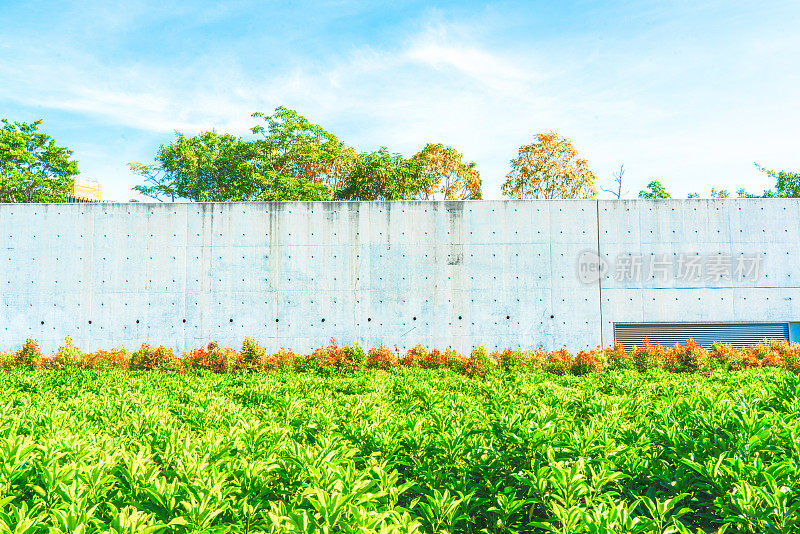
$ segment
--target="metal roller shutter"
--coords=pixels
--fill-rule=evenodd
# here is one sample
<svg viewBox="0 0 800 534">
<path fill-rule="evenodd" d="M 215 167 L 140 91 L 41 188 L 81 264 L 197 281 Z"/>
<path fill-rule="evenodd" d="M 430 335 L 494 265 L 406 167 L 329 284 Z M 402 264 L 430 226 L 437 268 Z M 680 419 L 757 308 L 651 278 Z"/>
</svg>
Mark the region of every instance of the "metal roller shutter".
<svg viewBox="0 0 800 534">
<path fill-rule="evenodd" d="M 614 338 L 627 349 L 637 346 L 642 346 L 643 340 L 648 338 L 651 343 L 658 343 L 665 347 L 671 347 L 677 343 L 683 344 L 690 338 L 704 347 L 709 347 L 713 342 L 728 343 L 737 348 L 756 344 L 766 338 L 770 339 L 789 340 L 789 327 L 788 323 L 614 323 Z"/>
</svg>

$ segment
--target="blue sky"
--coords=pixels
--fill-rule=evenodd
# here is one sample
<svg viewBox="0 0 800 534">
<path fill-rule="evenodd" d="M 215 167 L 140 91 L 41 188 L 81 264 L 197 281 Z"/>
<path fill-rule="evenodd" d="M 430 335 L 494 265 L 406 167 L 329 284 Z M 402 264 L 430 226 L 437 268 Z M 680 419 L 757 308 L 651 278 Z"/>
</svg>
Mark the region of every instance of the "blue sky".
<svg viewBox="0 0 800 534">
<path fill-rule="evenodd" d="M 587 158 L 601 185 L 610 186 L 612 171 L 625 163 L 625 187 L 633 197 L 650 179 L 660 179 L 676 197 L 695 190 L 706 196 L 711 187 L 761 191 L 772 183 L 752 166 L 755 161 L 769 168 L 800 169 L 800 1 L 754 1 L 412 2 L 276 2 L 233 0 L 210 2 L 128 0 L 124 2 L 0 0 L 0 117 L 21 121 L 44 120 L 42 129 L 73 150 L 83 176 L 103 182 L 107 198 L 126 201 L 138 179 L 127 170 L 127 161 L 151 162 L 160 143 L 169 143 L 175 129 L 189 134 L 212 128 L 248 136 L 254 110 L 269 112 L 279 105 L 292 107 L 362 151 L 384 145 L 409 157 L 428 141 L 450 143 L 479 165 L 485 198 L 500 198 L 500 185 L 518 148 L 539 132 L 554 130 L 571 138 L 579 152 Z"/>
</svg>

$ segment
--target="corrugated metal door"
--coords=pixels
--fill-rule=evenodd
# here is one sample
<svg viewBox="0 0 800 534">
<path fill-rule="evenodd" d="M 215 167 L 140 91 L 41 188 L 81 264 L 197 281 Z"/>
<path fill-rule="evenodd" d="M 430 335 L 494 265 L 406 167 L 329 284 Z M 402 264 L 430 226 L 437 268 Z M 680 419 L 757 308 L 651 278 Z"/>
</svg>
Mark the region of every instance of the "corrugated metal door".
<svg viewBox="0 0 800 534">
<path fill-rule="evenodd" d="M 651 343 L 658 343 L 666 347 L 671 347 L 677 343 L 683 344 L 690 338 L 704 347 L 709 347 L 713 342 L 728 343 L 736 347 L 741 347 L 755 344 L 765 339 L 789 340 L 789 323 L 614 323 L 614 338 L 627 349 L 635 346 L 642 346 L 643 340 L 648 338 Z"/>
</svg>

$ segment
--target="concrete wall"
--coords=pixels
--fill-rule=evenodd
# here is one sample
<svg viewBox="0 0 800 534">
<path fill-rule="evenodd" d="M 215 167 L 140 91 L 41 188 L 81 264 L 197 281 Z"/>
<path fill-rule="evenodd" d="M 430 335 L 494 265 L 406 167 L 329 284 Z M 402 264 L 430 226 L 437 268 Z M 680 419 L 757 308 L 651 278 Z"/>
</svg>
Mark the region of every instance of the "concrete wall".
<svg viewBox="0 0 800 534">
<path fill-rule="evenodd" d="M 405 350 L 417 343 L 465 351 L 482 343 L 491 349 L 509 347 L 589 347 L 612 342 L 615 321 L 670 320 L 793 320 L 799 316 L 800 205 L 793 200 L 741 200 L 707 201 L 538 201 L 144 204 L 0 204 L 0 350 L 16 349 L 27 336 L 39 339 L 44 351 L 53 351 L 68 334 L 84 350 L 122 346 L 133 348 L 144 342 L 190 348 L 215 340 L 237 348 L 248 334 L 269 347 L 308 351 L 334 337 L 340 343 L 358 342 L 369 348 L 382 342 Z M 644 255 L 661 253 L 764 252 L 763 277 L 755 282 L 684 283 L 676 280 L 614 280 L 613 262 L 618 255 L 633 252 Z M 593 284 L 580 281 L 576 259 L 587 250 L 612 265 L 604 277 Z"/>
<path fill-rule="evenodd" d="M 800 202 L 793 199 L 750 199 L 627 201 L 598 201 L 599 253 L 608 261 L 624 253 L 639 253 L 645 261 L 659 255 L 673 256 L 677 271 L 679 258 L 698 254 L 708 261 L 716 256 L 733 258 L 734 266 L 738 257 L 757 257 L 761 263 L 757 279 L 708 280 L 705 273 L 701 280 L 684 280 L 679 277 L 643 277 L 640 282 L 615 280 L 610 274 L 602 279 L 602 338 L 604 346 L 613 343 L 613 322 L 713 321 L 726 322 L 788 322 L 800 319 Z"/>
</svg>

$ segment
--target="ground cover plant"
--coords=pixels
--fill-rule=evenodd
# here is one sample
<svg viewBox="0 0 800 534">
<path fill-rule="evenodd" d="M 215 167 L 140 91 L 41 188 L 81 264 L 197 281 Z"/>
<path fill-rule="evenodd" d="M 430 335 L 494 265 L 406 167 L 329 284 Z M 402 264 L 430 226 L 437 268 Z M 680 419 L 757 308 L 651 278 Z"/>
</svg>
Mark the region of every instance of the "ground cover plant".
<svg viewBox="0 0 800 534">
<path fill-rule="evenodd" d="M 546 363 L 531 364 L 533 356 L 474 354 L 489 369 L 474 373 L 455 357 L 418 349 L 398 364 L 392 350 L 328 347 L 300 358 L 285 351 L 269 356 L 250 340 L 239 352 L 211 345 L 179 359 L 163 347 L 85 355 L 68 342 L 53 356 L 43 359 L 32 342 L 6 358 L 0 386 L 0 532 L 40 533 L 49 532 L 559 532 L 564 533 L 799 532 L 800 376 L 766 349 L 790 351 L 793 347 L 766 343 L 749 360 L 739 352 L 716 346 L 711 365 L 685 347 L 662 358 L 659 347 L 628 353 L 617 348 L 592 358 L 559 351 L 547 354 Z"/>
</svg>

